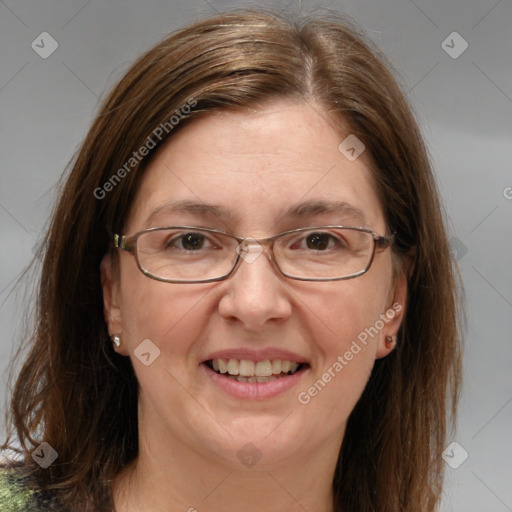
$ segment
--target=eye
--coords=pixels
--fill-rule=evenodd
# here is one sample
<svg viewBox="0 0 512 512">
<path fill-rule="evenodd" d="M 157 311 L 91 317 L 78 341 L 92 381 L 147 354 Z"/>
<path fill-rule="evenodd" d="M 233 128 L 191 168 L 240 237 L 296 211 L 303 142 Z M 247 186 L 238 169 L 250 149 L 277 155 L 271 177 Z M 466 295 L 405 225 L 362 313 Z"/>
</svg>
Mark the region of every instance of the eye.
<svg viewBox="0 0 512 512">
<path fill-rule="evenodd" d="M 311 232 L 292 243 L 290 248 L 293 250 L 302 249 L 322 252 L 331 249 L 337 249 L 344 248 L 346 245 L 343 240 L 327 232 Z"/>
<path fill-rule="evenodd" d="M 175 235 L 168 238 L 165 242 L 165 249 L 176 249 L 188 251 L 197 251 L 203 249 L 208 240 L 206 236 L 200 233 L 194 232 L 184 233 L 186 234 Z"/>
<path fill-rule="evenodd" d="M 324 250 L 329 247 L 329 243 L 333 237 L 326 233 L 314 233 L 307 236 L 305 240 L 306 240 L 306 244 L 309 249 L 320 250 Z"/>
<path fill-rule="evenodd" d="M 183 248 L 189 250 L 197 250 L 202 248 L 206 238 L 202 235 L 197 233 L 188 233 L 181 236 L 181 243 Z"/>
</svg>

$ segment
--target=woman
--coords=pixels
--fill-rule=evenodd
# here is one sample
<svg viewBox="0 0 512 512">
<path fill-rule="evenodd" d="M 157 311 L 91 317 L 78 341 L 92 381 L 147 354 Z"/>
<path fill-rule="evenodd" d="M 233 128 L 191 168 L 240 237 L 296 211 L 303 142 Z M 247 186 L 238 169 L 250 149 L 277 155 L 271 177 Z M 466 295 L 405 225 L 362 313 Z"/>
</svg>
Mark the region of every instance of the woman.
<svg viewBox="0 0 512 512">
<path fill-rule="evenodd" d="M 22 493 L 44 510 L 189 511 L 251 510 L 366 511 L 434 511 L 440 502 L 447 425 L 446 404 L 455 412 L 460 370 L 456 283 L 436 187 L 420 132 L 402 93 L 376 49 L 345 21 L 310 20 L 297 25 L 263 12 L 245 11 L 219 15 L 174 33 L 138 60 L 106 99 L 66 179 L 48 231 L 32 347 L 15 385 L 10 414 L 11 434 L 3 448 L 14 448 L 11 438 L 16 434 L 25 455 L 23 464 L 4 470 L 4 493 L 11 504 Z"/>
</svg>

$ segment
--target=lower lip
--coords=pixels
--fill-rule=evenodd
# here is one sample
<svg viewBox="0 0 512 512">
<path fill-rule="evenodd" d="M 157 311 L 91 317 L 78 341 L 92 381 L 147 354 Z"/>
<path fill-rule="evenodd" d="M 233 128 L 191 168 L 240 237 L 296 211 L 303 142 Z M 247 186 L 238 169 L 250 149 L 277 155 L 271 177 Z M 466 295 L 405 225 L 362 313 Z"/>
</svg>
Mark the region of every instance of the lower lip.
<svg viewBox="0 0 512 512">
<path fill-rule="evenodd" d="M 215 372 L 204 363 L 200 365 L 202 369 L 213 382 L 217 385 L 225 392 L 238 398 L 251 399 L 264 399 L 276 396 L 294 387 L 308 370 L 307 365 L 292 375 L 288 375 L 266 383 L 248 383 L 240 382 Z"/>
</svg>

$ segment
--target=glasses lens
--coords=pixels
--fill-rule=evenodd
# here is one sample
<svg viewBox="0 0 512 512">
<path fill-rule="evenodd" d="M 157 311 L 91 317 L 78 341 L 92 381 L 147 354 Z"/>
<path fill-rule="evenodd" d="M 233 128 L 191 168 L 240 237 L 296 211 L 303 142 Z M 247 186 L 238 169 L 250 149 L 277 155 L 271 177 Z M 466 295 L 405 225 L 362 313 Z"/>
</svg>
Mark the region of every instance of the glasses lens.
<svg viewBox="0 0 512 512">
<path fill-rule="evenodd" d="M 140 235 L 137 241 L 137 256 L 139 264 L 146 273 L 161 279 L 176 281 L 198 281 L 218 278 L 229 273 L 233 267 L 236 257 L 237 241 L 228 236 L 197 229 L 181 228 L 150 230 Z"/>
<path fill-rule="evenodd" d="M 366 270 L 371 261 L 374 248 L 373 234 L 355 229 L 341 228 L 321 228 L 301 231 L 287 234 L 277 240 L 274 247 L 274 253 L 276 261 L 283 273 L 291 277 L 310 279 L 330 279 L 346 277 L 356 275 Z"/>
<path fill-rule="evenodd" d="M 232 271 L 238 256 L 237 250 L 238 244 L 237 240 L 227 235 L 197 228 L 162 228 L 144 232 L 137 238 L 137 259 L 140 267 L 147 274 L 158 279 L 179 282 L 205 281 L 221 278 Z M 275 261 L 283 273 L 291 278 L 324 280 L 354 277 L 366 271 L 370 265 L 374 250 L 374 238 L 371 233 L 352 228 L 313 228 L 285 234 L 275 239 L 274 250 Z"/>
</svg>

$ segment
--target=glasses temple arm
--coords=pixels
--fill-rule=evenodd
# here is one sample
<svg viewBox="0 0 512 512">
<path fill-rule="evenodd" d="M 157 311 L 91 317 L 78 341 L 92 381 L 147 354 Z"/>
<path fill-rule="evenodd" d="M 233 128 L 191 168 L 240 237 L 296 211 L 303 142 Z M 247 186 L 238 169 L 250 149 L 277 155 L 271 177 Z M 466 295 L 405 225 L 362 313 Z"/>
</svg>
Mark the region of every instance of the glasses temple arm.
<svg viewBox="0 0 512 512">
<path fill-rule="evenodd" d="M 115 248 L 119 248 L 128 252 L 133 252 L 134 250 L 134 237 L 128 238 L 124 236 L 118 234 L 114 234 L 114 246 Z"/>
</svg>

